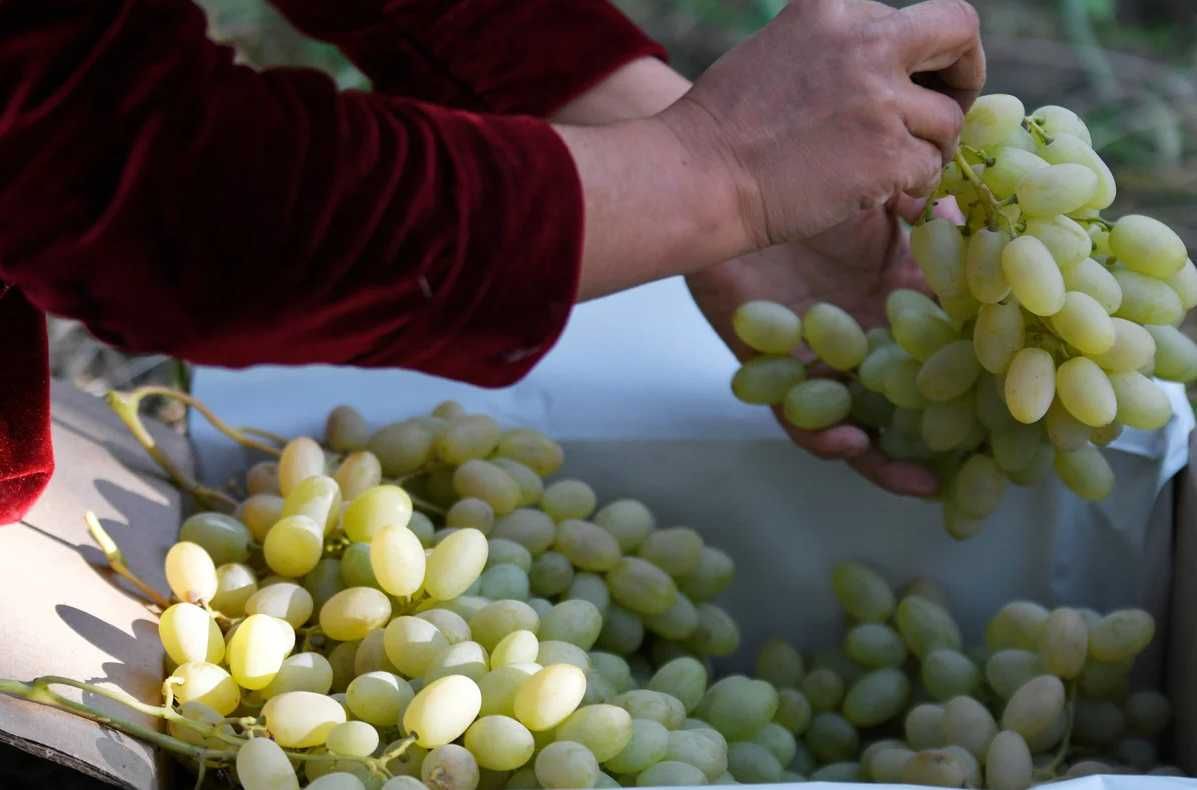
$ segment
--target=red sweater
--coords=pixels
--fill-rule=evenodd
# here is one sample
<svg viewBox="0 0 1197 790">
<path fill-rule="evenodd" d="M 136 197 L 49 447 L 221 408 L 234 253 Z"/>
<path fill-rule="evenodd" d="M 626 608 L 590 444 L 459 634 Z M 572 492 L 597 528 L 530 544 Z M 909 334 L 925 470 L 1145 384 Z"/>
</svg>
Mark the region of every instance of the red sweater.
<svg viewBox="0 0 1197 790">
<path fill-rule="evenodd" d="M 664 53 L 603 0 L 275 0 L 298 28 L 339 46 L 374 81 L 379 93 L 338 93 L 329 78 L 310 70 L 278 69 L 260 73 L 233 64 L 233 52 L 206 39 L 204 14 L 187 0 L 40 0 L 0 5 L 0 290 L 0 524 L 21 518 L 52 472 L 44 312 L 81 319 L 96 336 L 135 352 L 160 352 L 211 365 L 326 363 L 409 368 L 485 386 L 509 385 L 527 372 L 557 339 L 575 299 L 583 229 L 581 187 L 568 150 L 542 118 L 635 57 Z"/>
</svg>

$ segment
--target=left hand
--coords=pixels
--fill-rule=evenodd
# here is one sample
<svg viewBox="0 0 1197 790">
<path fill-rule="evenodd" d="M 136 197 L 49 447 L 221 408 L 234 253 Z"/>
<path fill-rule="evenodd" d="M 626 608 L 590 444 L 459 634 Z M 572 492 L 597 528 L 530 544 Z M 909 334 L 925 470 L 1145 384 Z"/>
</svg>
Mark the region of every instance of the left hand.
<svg viewBox="0 0 1197 790">
<path fill-rule="evenodd" d="M 783 303 L 802 315 L 815 301 L 831 302 L 853 315 L 865 329 L 885 324 L 885 299 L 895 288 L 927 289 L 912 256 L 899 217 L 914 219 L 922 205 L 912 199 L 901 199 L 898 203 L 871 211 L 865 217 L 802 242 L 775 247 L 714 266 L 686 278 L 692 295 L 712 326 L 741 361 L 755 354 L 735 337 L 730 318 L 738 305 L 757 298 Z M 844 424 L 816 432 L 797 430 L 774 408 L 778 420 L 796 443 L 819 458 L 844 460 L 862 476 L 892 493 L 922 497 L 934 495 L 940 485 L 932 471 L 916 464 L 893 461 L 872 444 L 869 434 L 856 425 Z"/>
</svg>

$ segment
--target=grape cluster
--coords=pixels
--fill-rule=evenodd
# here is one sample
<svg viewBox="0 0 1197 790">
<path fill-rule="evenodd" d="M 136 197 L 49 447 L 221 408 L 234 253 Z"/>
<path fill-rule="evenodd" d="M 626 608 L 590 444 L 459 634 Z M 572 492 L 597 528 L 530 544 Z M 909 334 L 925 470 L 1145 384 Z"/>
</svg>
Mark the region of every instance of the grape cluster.
<svg viewBox="0 0 1197 790">
<path fill-rule="evenodd" d="M 912 252 L 936 300 L 913 290 L 895 290 L 886 299 L 887 328 L 862 329 L 853 317 L 832 304 L 813 304 L 801 319 L 784 305 L 763 301 L 744 303 L 733 317 L 737 336 L 760 355 L 743 364 L 731 383 L 737 398 L 752 404 L 782 406 L 787 420 L 800 429 L 820 430 L 850 419 L 878 433 L 881 448 L 894 459 L 924 461 L 943 475 L 945 527 L 957 539 L 972 536 L 998 505 L 1006 484 L 1033 485 L 1053 470 L 1070 489 L 1087 500 L 1101 500 L 1114 488 L 1114 474 L 1100 450 L 1127 428 L 1155 431 L 1173 416 L 1168 396 L 1150 377 L 1187 383 L 1197 378 L 1197 345 L 1177 328 L 1197 302 L 1197 271 L 1180 237 L 1163 223 L 1142 215 L 1127 215 L 1111 223 L 1100 215 L 1114 201 L 1116 186 L 1110 170 L 1092 148 L 1089 131 L 1077 116 L 1063 107 L 1045 106 L 1027 116 L 1019 99 L 1006 95 L 981 96 L 966 116 L 960 146 L 910 238 Z M 843 379 L 814 378 L 795 355 L 804 340 L 811 353 Z M 934 215 L 938 203 L 958 208 L 962 223 Z"/>
</svg>

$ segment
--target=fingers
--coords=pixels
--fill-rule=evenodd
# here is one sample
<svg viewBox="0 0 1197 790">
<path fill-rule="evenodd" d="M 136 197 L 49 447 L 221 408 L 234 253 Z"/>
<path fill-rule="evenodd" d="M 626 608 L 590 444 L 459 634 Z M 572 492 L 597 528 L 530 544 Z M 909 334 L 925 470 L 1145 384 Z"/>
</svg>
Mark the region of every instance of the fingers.
<svg viewBox="0 0 1197 790">
<path fill-rule="evenodd" d="M 861 475 L 883 489 L 899 495 L 924 498 L 935 495 L 939 488 L 939 481 L 931 471 L 917 464 L 891 460 L 878 449 L 872 447 L 864 453 L 848 460 L 848 464 Z"/>
<path fill-rule="evenodd" d="M 902 100 L 905 124 L 914 136 L 933 144 L 939 149 L 941 158 L 938 164 L 940 168 L 953 157 L 965 115 L 959 104 L 949 96 L 913 85 Z"/>
<path fill-rule="evenodd" d="M 854 458 L 868 452 L 870 445 L 869 437 L 863 430 L 851 425 L 840 425 L 821 431 L 806 431 L 790 428 L 787 431 L 796 444 L 812 454 L 824 460 L 844 460 Z"/>
<path fill-rule="evenodd" d="M 907 195 L 916 198 L 922 198 L 931 195 L 939 183 L 944 160 L 942 151 L 938 146 L 912 133 L 905 155 L 903 177 L 907 179 L 907 183 L 903 184 L 901 191 Z"/>
<path fill-rule="evenodd" d="M 903 29 L 901 46 L 905 63 L 911 74 L 929 73 L 934 75 L 930 87 L 948 93 L 966 110 L 984 86 L 986 75 L 986 59 L 980 38 L 979 19 L 975 9 L 964 0 L 927 0 L 901 10 L 895 17 Z"/>
</svg>

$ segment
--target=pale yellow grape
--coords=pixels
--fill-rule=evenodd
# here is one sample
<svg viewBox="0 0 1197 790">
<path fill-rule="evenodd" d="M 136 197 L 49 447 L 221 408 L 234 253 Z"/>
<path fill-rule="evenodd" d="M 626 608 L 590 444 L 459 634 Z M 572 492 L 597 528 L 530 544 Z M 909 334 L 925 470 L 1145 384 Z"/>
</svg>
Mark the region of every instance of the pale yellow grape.
<svg viewBox="0 0 1197 790">
<path fill-rule="evenodd" d="M 850 722 L 859 727 L 874 727 L 890 720 L 899 714 L 908 700 L 910 693 L 910 683 L 905 673 L 895 668 L 882 668 L 866 674 L 853 684 L 845 696 L 843 703 L 843 714 Z"/>
<path fill-rule="evenodd" d="M 553 664 L 544 668 L 520 685 L 513 700 L 514 716 L 533 732 L 548 730 L 557 726 L 576 710 L 586 692 L 586 677 L 581 668 L 568 664 Z"/>
<path fill-rule="evenodd" d="M 1037 650 L 1042 631 L 1051 612 L 1033 601 L 1011 601 L 1004 605 L 986 626 L 985 635 L 986 644 L 993 651 L 1011 648 L 1026 650 Z"/>
<path fill-rule="evenodd" d="M 1154 375 L 1163 379 L 1188 383 L 1197 377 L 1197 345 L 1183 332 L 1172 326 L 1153 326 L 1144 327 L 1154 339 L 1156 351 Z"/>
<path fill-rule="evenodd" d="M 983 304 L 993 304 L 1005 299 L 1010 292 L 1010 288 L 1001 269 L 1001 252 L 1010 237 L 1005 232 L 981 229 L 970 237 L 965 256 L 965 271 L 968 287 L 973 297 Z"/>
<path fill-rule="evenodd" d="M 185 541 L 176 543 L 168 550 L 165 559 L 165 574 L 168 585 L 175 597 L 184 602 L 195 603 L 211 601 L 218 588 L 216 568 L 211 558 L 203 548 L 197 544 Z"/>
<path fill-rule="evenodd" d="M 943 707 L 943 731 L 948 742 L 966 749 L 977 759 L 983 759 L 993 739 L 998 732 L 997 724 L 987 708 L 973 697 L 961 695 L 948 700 Z"/>
<path fill-rule="evenodd" d="M 327 535 L 334 529 L 341 514 L 342 494 L 336 481 L 324 475 L 315 475 L 297 483 L 285 497 L 281 518 L 296 516 L 306 516 L 322 527 L 323 534 Z"/>
<path fill-rule="evenodd" d="M 645 631 L 641 617 L 635 613 L 617 604 L 611 604 L 604 618 L 604 624 L 597 644 L 600 648 L 623 655 L 631 654 L 639 648 L 644 639 Z"/>
<path fill-rule="evenodd" d="M 900 781 L 901 772 L 905 765 L 915 754 L 900 741 L 891 746 L 886 742 L 878 742 L 886 745 L 871 753 L 867 749 L 862 755 L 862 769 L 866 777 L 876 782 L 893 784 Z"/>
<path fill-rule="evenodd" d="M 1090 444 L 1074 451 L 1058 451 L 1056 455 L 1055 468 L 1058 476 L 1072 491 L 1082 498 L 1091 501 L 1095 501 L 1105 498 L 1111 491 L 1115 482 L 1114 475 L 1107 461 L 1098 449 Z"/>
<path fill-rule="evenodd" d="M 518 631 L 528 631 L 535 633 L 539 630 L 541 618 L 530 605 L 521 601 L 503 600 L 488 603 L 468 620 L 473 639 L 481 644 L 489 650 L 495 650 L 497 645 L 508 635 Z"/>
<path fill-rule="evenodd" d="M 296 515 L 283 518 L 273 526 L 267 536 L 263 546 L 263 551 L 266 562 L 270 569 L 281 576 L 292 578 L 303 576 L 314 568 L 322 556 L 324 544 L 324 531 L 322 525 L 304 515 Z"/>
<path fill-rule="evenodd" d="M 775 405 L 782 402 L 789 389 L 806 378 L 806 369 L 804 364 L 796 358 L 785 356 L 760 356 L 749 361 L 739 368 L 733 377 L 731 384 L 733 394 L 743 402 L 756 405 Z"/>
<path fill-rule="evenodd" d="M 285 658 L 289 655 L 295 644 L 295 632 L 285 620 L 262 614 L 252 614 L 239 624 L 229 641 L 226 656 L 232 676 L 241 687 L 250 690 L 262 689 L 269 685 L 279 671 Z"/>
<path fill-rule="evenodd" d="M 1117 421 L 1124 425 L 1144 430 L 1155 430 L 1164 426 L 1172 418 L 1172 408 L 1167 394 L 1150 379 L 1135 370 L 1121 373 L 1111 373 L 1109 378 L 1117 398 Z"/>
<path fill-rule="evenodd" d="M 967 770 L 954 755 L 945 750 L 928 750 L 916 753 L 905 762 L 900 773 L 900 782 L 903 784 L 957 787 L 963 786 L 967 778 Z"/>
<path fill-rule="evenodd" d="M 1120 217 L 1110 234 L 1110 252 L 1130 270 L 1158 279 L 1166 279 L 1176 274 L 1186 263 L 1187 255 L 1184 243 L 1178 235 L 1164 223 L 1150 217 L 1132 214 Z"/>
<path fill-rule="evenodd" d="M 369 438 L 369 431 L 364 416 L 352 406 L 343 404 L 336 407 L 330 411 L 325 424 L 325 440 L 329 447 L 340 454 L 363 449 Z"/>
<path fill-rule="evenodd" d="M 452 478 L 454 491 L 461 497 L 474 497 L 487 502 L 497 515 L 502 516 L 512 512 L 518 505 L 521 499 L 521 490 L 513 478 L 499 467 L 485 460 L 472 459 L 459 466 L 454 472 Z"/>
<path fill-rule="evenodd" d="M 235 515 L 250 531 L 255 541 L 262 542 L 269 530 L 282 514 L 283 498 L 274 494 L 260 493 L 251 495 L 238 506 Z"/>
<path fill-rule="evenodd" d="M 371 436 L 366 448 L 377 457 L 385 475 L 394 477 L 408 474 L 422 467 L 430 460 L 437 436 L 429 427 L 414 420 L 407 420 L 385 426 Z"/>
<path fill-rule="evenodd" d="M 834 369 L 845 371 L 857 367 L 863 360 L 868 350 L 868 343 L 864 333 L 855 318 L 837 306 L 826 303 L 817 303 L 809 308 L 804 319 L 806 342 L 821 360 Z"/>
<path fill-rule="evenodd" d="M 419 612 L 416 617 L 426 620 L 436 626 L 446 638 L 451 645 L 470 640 L 472 635 L 467 621 L 457 613 L 447 609 L 438 608 Z"/>
<path fill-rule="evenodd" d="M 222 716 L 228 716 L 236 709 L 240 702 L 241 694 L 237 684 L 227 671 L 215 664 L 204 662 L 187 662 L 177 667 L 170 677 L 175 700 L 182 705 L 192 702 L 202 703 L 215 711 Z"/>
<path fill-rule="evenodd" d="M 1068 291 L 1065 296 L 1064 307 L 1049 320 L 1053 330 L 1064 340 L 1084 354 L 1094 355 L 1105 353 L 1111 349 L 1115 341 L 1115 332 L 1112 320 L 1099 302 L 1087 294 L 1075 291 Z"/>
<path fill-rule="evenodd" d="M 500 436 L 500 428 L 493 419 L 485 415 L 463 415 L 451 420 L 442 435 L 437 438 L 436 451 L 439 458 L 450 465 L 460 465 L 470 460 L 484 458 L 490 454 L 498 444 Z"/>
<path fill-rule="evenodd" d="M 977 360 L 984 369 L 991 373 L 1000 374 L 1006 371 L 1015 354 L 1025 346 L 1025 323 L 1020 306 L 1016 301 L 1011 300 L 1003 304 L 987 304 L 982 306 L 979 312 L 973 334 L 972 345 Z"/>
<path fill-rule="evenodd" d="M 188 603 L 177 603 L 165 610 L 159 620 L 158 630 L 161 642 L 168 656 L 177 664 L 195 661 L 220 664 L 225 654 L 225 645 L 222 632 L 212 616 L 201 607 Z"/>
<path fill-rule="evenodd" d="M 1039 644 L 1039 651 L 1044 669 L 1052 674 L 1065 679 L 1072 679 L 1079 675 L 1084 665 L 1088 649 L 1088 627 L 1078 611 L 1067 608 L 1060 608 L 1053 611 L 1044 625 Z"/>
<path fill-rule="evenodd" d="M 1055 395 L 1055 364 L 1050 354 L 1040 348 L 1024 348 L 1016 354 L 1007 369 L 1004 388 L 1005 400 L 1011 414 L 1016 420 L 1028 424 L 1036 422 L 1045 415 Z"/>
<path fill-rule="evenodd" d="M 353 659 L 353 673 L 358 675 L 373 671 L 385 671 L 397 674 L 399 671 L 387 656 L 385 649 L 385 630 L 380 628 L 369 633 L 366 638 L 357 643 L 357 648 L 354 652 Z"/>
<path fill-rule="evenodd" d="M 331 690 L 334 677 L 333 669 L 328 659 L 316 652 L 306 652 L 287 656 L 271 683 L 260 693 L 266 699 L 291 691 L 307 691 L 326 695 Z"/>
<path fill-rule="evenodd" d="M 1099 183 L 1098 175 L 1083 165 L 1067 163 L 1053 165 L 1030 173 L 1019 185 L 1016 191 L 1019 207 L 1027 217 L 1053 217 L 1060 214 L 1068 214 L 1087 205 L 1097 194 Z"/>
<path fill-rule="evenodd" d="M 1092 258 L 1085 258 L 1076 263 L 1060 265 L 1067 290 L 1084 293 L 1096 301 L 1107 314 L 1112 315 L 1118 310 L 1122 301 L 1122 292 L 1118 281 L 1110 271 Z"/>
<path fill-rule="evenodd" d="M 431 622 L 412 616 L 400 616 L 390 621 L 384 632 L 384 647 L 387 658 L 403 674 L 409 677 L 420 677 L 449 649 L 449 642 L 441 632 Z"/>
<path fill-rule="evenodd" d="M 895 609 L 895 598 L 891 587 L 879 574 L 861 563 L 850 561 L 836 563 L 832 571 L 831 582 L 834 594 L 841 607 L 856 620 L 864 622 L 885 622 Z"/>
<path fill-rule="evenodd" d="M 921 658 L 933 650 L 942 647 L 958 650 L 961 646 L 962 641 L 959 629 L 949 613 L 942 607 L 924 598 L 907 595 L 898 605 L 896 619 L 899 631 L 912 653 Z M 984 456 L 973 456 L 973 458 L 984 458 Z"/>
<path fill-rule="evenodd" d="M 408 598 L 424 585 L 428 571 L 424 548 L 416 535 L 404 526 L 389 526 L 375 532 L 370 542 L 370 565 L 379 586 L 390 595 Z M 480 535 L 476 530 L 468 530 Z M 435 551 L 442 550 L 439 545 Z"/>
<path fill-rule="evenodd" d="M 308 478 L 325 473 L 325 459 L 323 451 L 317 442 L 308 437 L 298 437 L 287 443 L 283 450 L 278 463 L 279 491 L 285 499 L 299 483 Z"/>
<path fill-rule="evenodd" d="M 213 609 L 229 617 L 239 617 L 244 613 L 246 602 L 258 591 L 256 576 L 249 566 L 237 563 L 230 563 L 217 568 L 218 589 L 210 602 Z"/>
<path fill-rule="evenodd" d="M 1031 218 L 1027 220 L 1026 233 L 1038 239 L 1047 247 L 1053 258 L 1062 269 L 1076 264 L 1088 257 L 1092 251 L 1092 240 L 1084 228 L 1074 220 L 1062 215 L 1050 218 Z"/>
<path fill-rule="evenodd" d="M 1063 134 L 1073 135 L 1088 145 L 1092 145 L 1091 134 L 1082 119 L 1074 112 L 1066 108 L 1054 105 L 1046 105 L 1035 110 L 1031 115 L 1049 137 L 1053 137 Z"/>
<path fill-rule="evenodd" d="M 981 174 L 982 180 L 998 198 L 1004 200 L 1012 196 L 1022 181 L 1033 172 L 1048 167 L 1049 163 L 1034 153 L 1012 146 L 1000 146 L 992 153 L 993 165 L 985 167 Z"/>
<path fill-rule="evenodd" d="M 745 302 L 737 308 L 732 317 L 733 329 L 739 339 L 754 350 L 768 354 L 785 354 L 797 347 L 802 342 L 802 322 L 794 312 L 784 305 L 762 300 Z"/>
<path fill-rule="evenodd" d="M 903 732 L 907 743 L 914 749 L 927 749 L 944 745 L 946 741 L 944 735 L 943 721 L 946 715 L 943 705 L 924 703 L 915 706 L 908 711 L 903 721 Z"/>
<path fill-rule="evenodd" d="M 989 94 L 980 97 L 974 102 L 966 114 L 960 137 L 962 143 L 982 148 L 1000 144 L 1016 133 L 1025 116 L 1024 104 L 1016 97 L 1005 94 Z"/>
<path fill-rule="evenodd" d="M 402 716 L 404 730 L 416 737 L 416 743 L 425 748 L 433 748 L 452 742 L 462 735 L 478 715 L 481 705 L 481 693 L 477 684 L 469 678 L 459 675 L 452 675 L 435 680 L 425 686 L 408 704 Z"/>
<path fill-rule="evenodd" d="M 1181 301 L 1184 310 L 1188 311 L 1197 306 L 1197 268 L 1191 260 L 1186 260 L 1182 268 L 1165 281 L 1177 294 Z"/>
<path fill-rule="evenodd" d="M 891 345 L 895 342 L 888 328 L 882 327 L 873 327 L 865 331 L 869 353 L 879 348 L 887 345 Z"/>
<path fill-rule="evenodd" d="M 1049 439 L 1058 450 L 1071 451 L 1077 450 L 1089 443 L 1094 430 L 1078 420 L 1065 408 L 1058 398 L 1049 409 L 1044 419 L 1044 423 Z"/>
<path fill-rule="evenodd" d="M 267 729 L 275 740 L 283 747 L 300 749 L 322 745 L 333 727 L 346 720 L 345 710 L 337 701 L 325 695 L 304 691 L 291 691 L 279 695 L 268 700 L 261 710 Z"/>
<path fill-rule="evenodd" d="M 1184 310 L 1177 292 L 1161 280 L 1126 269 L 1118 268 L 1112 272 L 1119 285 L 1123 296 L 1122 301 L 1115 315 L 1140 324 L 1175 324 L 1184 316 Z"/>
<path fill-rule="evenodd" d="M 199 544 L 208 554 L 216 566 L 243 561 L 249 557 L 250 532 L 244 524 L 227 514 L 215 512 L 201 512 L 188 517 L 180 527 L 179 540 Z"/>
<path fill-rule="evenodd" d="M 1103 426 L 1113 421 L 1118 409 L 1118 403 L 1109 378 L 1097 363 L 1085 357 L 1075 357 L 1060 365 L 1056 372 L 1056 390 L 1062 405 L 1080 422 L 1094 428 Z"/>
<path fill-rule="evenodd" d="M 382 627 L 390 620 L 392 609 L 390 600 L 384 593 L 372 587 L 351 587 L 337 593 L 320 608 L 319 619 L 321 629 L 329 638 L 339 641 L 355 641 L 363 639 L 372 631 Z"/>
<path fill-rule="evenodd" d="M 961 514 L 971 519 L 983 519 L 996 510 L 999 505 L 1007 483 L 1006 477 L 993 458 L 983 454 L 973 454 L 960 466 L 952 486 L 952 503 Z"/>
<path fill-rule="evenodd" d="M 965 249 L 963 237 L 958 227 L 950 221 L 942 218 L 935 218 L 913 228 L 910 237 L 911 249 L 914 257 L 932 289 L 941 296 L 955 296 L 964 292 L 966 287 L 963 262 Z"/>
<path fill-rule="evenodd" d="M 1148 330 L 1139 324 L 1116 316 L 1112 321 L 1115 331 L 1115 342 L 1109 351 L 1092 357 L 1102 368 L 1115 373 L 1137 371 L 1150 364 L 1156 355 L 1157 349 L 1154 337 Z"/>
<path fill-rule="evenodd" d="M 588 656 L 594 670 L 605 677 L 616 691 L 618 693 L 631 689 L 634 685 L 629 664 L 623 657 L 605 651 L 591 651 Z"/>
<path fill-rule="evenodd" d="M 486 536 L 476 529 L 461 529 L 450 535 L 435 548 L 427 560 L 424 578 L 424 589 L 432 599 L 443 601 L 454 599 L 465 592 L 480 575 L 486 564 L 489 548 Z"/>
<path fill-rule="evenodd" d="M 514 716 L 514 698 L 522 684 L 544 668 L 539 664 L 531 662 L 522 664 L 513 664 L 495 668 L 488 672 L 477 680 L 482 699 L 480 711 L 480 715 L 497 715 Z"/>
<path fill-rule="evenodd" d="M 926 360 L 920 370 L 916 380 L 920 393 L 928 400 L 934 402 L 944 402 L 960 397 L 970 390 L 979 375 L 981 370 L 971 342 L 967 340 L 959 340 L 942 347 Z"/>
<path fill-rule="evenodd" d="M 796 427 L 805 430 L 822 430 L 843 421 L 848 415 L 851 409 L 851 397 L 847 388 L 842 383 L 827 379 L 812 379 L 797 384 L 787 393 L 783 408 L 786 419 Z"/>
<path fill-rule="evenodd" d="M 336 725 L 329 731 L 326 741 L 326 745 L 330 752 L 334 754 L 349 757 L 366 757 L 372 755 L 379 743 L 379 736 L 376 728 L 364 721 L 347 721 Z"/>
<path fill-rule="evenodd" d="M 1039 148 L 1042 157 L 1054 165 L 1071 163 L 1082 166 L 1090 170 L 1097 177 L 1097 185 L 1092 196 L 1083 208 L 1100 210 L 1108 207 L 1113 203 L 1117 193 L 1116 181 L 1109 167 L 1088 143 L 1072 135 L 1064 134 L 1053 138 L 1052 142 Z"/>
<path fill-rule="evenodd" d="M 524 765 L 532 758 L 535 749 L 535 743 L 532 733 L 518 721 L 508 716 L 491 715 L 481 717 L 468 728 L 464 740 L 465 746 L 475 757 L 482 768 L 497 771 L 512 771 Z"/>
<path fill-rule="evenodd" d="M 533 470 L 527 466 L 515 460 L 501 457 L 492 457 L 491 463 L 503 470 L 515 481 L 521 492 L 520 506 L 533 505 L 538 503 L 543 495 L 544 484 L 540 476 Z"/>
<path fill-rule="evenodd" d="M 1023 235 L 1009 242 L 1002 250 L 1002 271 L 1019 303 L 1030 312 L 1040 316 L 1052 316 L 1063 307 L 1065 299 L 1065 288 L 1062 274 L 1047 247 L 1034 236 Z"/>
<path fill-rule="evenodd" d="M 512 429 L 502 435 L 496 452 L 498 456 L 510 458 L 524 464 L 543 477 L 553 474 L 563 463 L 564 455 L 561 446 L 538 431 L 527 429 Z"/>
<path fill-rule="evenodd" d="M 245 613 L 250 614 L 264 614 L 286 621 L 294 628 L 302 627 L 310 618 L 315 606 L 313 598 L 305 588 L 290 582 L 279 582 L 258 590 L 245 604 Z"/>
<path fill-rule="evenodd" d="M 236 760 L 236 771 L 237 779 L 245 790 L 299 790 L 299 783 L 289 758 L 278 743 L 268 738 L 257 737 L 246 741 L 238 750 Z"/>
<path fill-rule="evenodd" d="M 895 339 L 899 347 L 917 360 L 925 360 L 940 348 L 958 338 L 959 334 L 956 329 L 944 315 L 926 311 L 904 310 L 897 315 L 892 327 Z"/>
<path fill-rule="evenodd" d="M 726 743 L 716 731 L 709 729 L 703 730 L 678 730 L 669 733 L 669 742 L 663 761 L 672 761 L 686 764 L 699 769 L 707 781 L 712 782 L 728 770 Z M 790 741 L 793 745 L 793 736 L 784 729 L 777 727 Z M 789 761 L 778 760 L 784 764 L 789 764 Z M 720 739 L 716 744 L 714 738 Z"/>
<path fill-rule="evenodd" d="M 958 295 L 941 297 L 942 308 L 952 322 L 955 327 L 959 328 L 975 318 L 981 304 L 966 290 Z"/>
<path fill-rule="evenodd" d="M 1155 621 L 1149 613 L 1136 609 L 1126 609 L 1113 611 L 1101 619 L 1089 632 L 1088 650 L 1090 656 L 1099 661 L 1110 663 L 1118 662 L 1134 657 L 1149 645 L 1155 633 Z"/>
<path fill-rule="evenodd" d="M 374 487 L 364 492 L 351 502 L 345 512 L 343 519 L 343 525 L 346 535 L 354 542 L 369 543 L 377 532 L 388 527 L 406 527 L 411 520 L 413 511 L 410 496 L 400 487 L 388 484 Z"/>
<path fill-rule="evenodd" d="M 692 657 L 682 656 L 663 664 L 649 680 L 647 687 L 651 690 L 666 694 L 678 700 L 683 706 L 687 713 L 693 712 L 699 705 L 707 688 L 708 672 L 701 662 Z"/>
<path fill-rule="evenodd" d="M 677 587 L 670 576 L 654 564 L 638 557 L 624 557 L 606 576 L 614 600 L 626 608 L 643 615 L 661 614 L 675 604 L 677 593 Z"/>
<path fill-rule="evenodd" d="M 1014 731 L 1029 741 L 1033 740 L 1051 727 L 1064 708 L 1065 700 L 1065 689 L 1060 679 L 1052 675 L 1041 675 L 1029 681 L 1016 691 L 1004 708 L 1001 720 L 1002 729 Z"/>
</svg>

